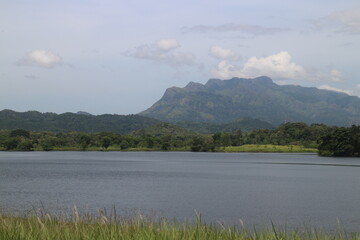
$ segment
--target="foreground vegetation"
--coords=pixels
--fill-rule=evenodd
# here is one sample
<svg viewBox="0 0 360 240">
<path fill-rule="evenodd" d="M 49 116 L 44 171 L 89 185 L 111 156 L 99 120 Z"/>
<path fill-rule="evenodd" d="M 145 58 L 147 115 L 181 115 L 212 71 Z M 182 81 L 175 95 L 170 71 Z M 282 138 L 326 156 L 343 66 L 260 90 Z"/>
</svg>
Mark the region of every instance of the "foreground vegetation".
<svg viewBox="0 0 360 240">
<path fill-rule="evenodd" d="M 320 155 L 327 156 L 351 156 L 360 157 L 360 126 L 353 126 L 349 128 L 344 128 L 332 127 L 321 124 L 313 124 L 309 126 L 304 123 L 288 123 L 280 125 L 277 129 L 272 130 L 266 129 L 256 130 L 249 132 L 243 132 L 239 130 L 235 132 L 218 132 L 214 134 L 197 134 L 166 123 L 162 123 L 142 130 L 133 132 L 125 135 L 108 132 L 93 133 L 75 132 L 58 133 L 50 132 L 31 132 L 23 129 L 7 130 L 0 130 L 0 150 L 15 151 L 70 151 L 87 150 L 98 151 L 102 150 L 109 151 L 179 151 L 212 152 L 220 151 L 227 152 L 317 152 L 317 148 Z"/>
<path fill-rule="evenodd" d="M 334 131 L 323 136 L 319 140 L 320 144 L 318 148 L 319 148 L 319 154 L 323 156 L 347 156 L 360 157 L 360 126 L 353 126 L 349 128 L 343 128 L 345 127 L 335 129 Z"/>
<path fill-rule="evenodd" d="M 26 218 L 0 215 L 0 239 L 5 240 L 21 239 L 32 240 L 69 239 L 73 240 L 82 239 L 95 239 L 99 240 L 122 239 L 126 240 L 155 239 L 159 240 L 164 239 L 174 240 L 179 239 L 209 240 L 214 239 L 220 240 L 224 239 L 265 240 L 284 240 L 288 239 L 297 240 L 308 240 L 312 239 L 321 240 L 343 240 L 347 239 L 360 240 L 360 234 L 348 234 L 341 230 L 335 231 L 328 233 L 322 230 L 294 230 L 290 231 L 279 229 L 273 226 L 268 229 L 259 230 L 246 228 L 242 225 L 239 227 L 235 226 L 231 227 L 224 226 L 220 223 L 216 224 L 204 224 L 201 220 L 201 216 L 198 216 L 196 223 L 186 222 L 181 223 L 164 219 L 156 220 L 151 220 L 140 215 L 131 219 L 122 219 L 115 215 L 106 216 L 102 211 L 97 217 L 88 215 L 80 216 L 75 210 L 69 219 L 61 215 L 57 216 L 45 214 L 27 217 Z"/>
<path fill-rule="evenodd" d="M 267 145 L 269 144 L 282 146 L 286 145 L 301 146 L 305 148 L 316 148 L 318 144 L 317 139 L 321 136 L 332 131 L 332 128 L 325 125 L 315 124 L 308 126 L 302 123 L 288 123 L 280 126 L 274 130 L 263 129 L 249 132 L 243 132 L 239 130 L 235 132 L 218 132 L 214 134 L 196 134 L 168 124 L 163 124 L 154 126 L 128 134 L 118 134 L 110 132 L 91 133 L 77 132 L 65 132 L 61 133 L 47 132 L 31 132 L 23 129 L 7 130 L 0 130 L 0 148 L 12 151 L 25 151 L 36 150 L 40 151 L 63 150 L 129 150 L 142 149 L 161 150 L 165 151 L 169 150 L 214 151 L 223 151 L 225 147 L 236 146 L 240 146 L 248 144 L 255 145 Z M 293 151 L 295 148 L 290 146 L 289 150 Z"/>
</svg>

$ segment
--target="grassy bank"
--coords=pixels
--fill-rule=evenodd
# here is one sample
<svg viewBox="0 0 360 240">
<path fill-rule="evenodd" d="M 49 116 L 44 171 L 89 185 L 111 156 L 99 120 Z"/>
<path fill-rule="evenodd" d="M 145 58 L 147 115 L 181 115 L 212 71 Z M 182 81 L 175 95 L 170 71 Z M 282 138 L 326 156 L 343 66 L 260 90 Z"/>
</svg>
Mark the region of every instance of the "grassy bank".
<svg viewBox="0 0 360 240">
<path fill-rule="evenodd" d="M 85 149 L 78 147 L 57 147 L 51 150 L 54 151 L 119 151 L 126 152 L 145 151 L 156 151 L 156 152 L 160 151 L 164 151 L 166 150 L 164 150 L 160 148 L 153 148 L 141 147 L 122 149 L 117 146 L 111 146 L 105 150 L 104 148 L 98 147 L 89 147 Z M 181 148 L 172 148 L 168 150 L 167 151 L 190 151 L 190 147 L 185 147 Z M 38 149 L 34 149 L 34 151 L 44 151 L 44 150 L 40 148 Z"/>
<path fill-rule="evenodd" d="M 273 226 L 268 229 L 262 230 L 249 229 L 245 227 L 225 227 L 220 224 L 214 225 L 202 224 L 200 216 L 196 223 L 176 223 L 163 220 L 153 221 L 139 216 L 132 219 L 123 220 L 118 218 L 113 218 L 100 215 L 98 217 L 86 216 L 81 217 L 76 214 L 72 215 L 70 219 L 57 216 L 52 216 L 48 214 L 24 218 L 7 216 L 0 215 L 0 240 L 11 240 L 15 239 L 20 240 L 40 240 L 55 239 L 68 240 L 92 239 L 103 240 L 118 239 L 129 240 L 154 239 L 158 240 L 167 239 L 172 240 L 181 239 L 208 240 L 215 239 L 220 240 L 224 239 L 259 240 L 308 240 L 312 239 L 321 240 L 343 240 L 347 239 L 360 240 L 360 234 L 346 234 L 341 230 L 330 233 L 319 230 L 298 230 L 294 231 L 278 230 Z"/>
<path fill-rule="evenodd" d="M 302 146 L 296 145 L 269 145 L 246 144 L 241 146 L 232 146 L 216 148 L 215 149 L 216 152 L 264 152 L 285 153 L 317 153 L 318 150 L 315 148 L 306 148 Z M 99 147 L 89 147 L 85 149 L 78 147 L 55 147 L 50 151 L 122 151 L 126 152 L 145 151 L 159 151 L 188 152 L 192 151 L 190 147 L 175 148 L 171 148 L 168 150 L 164 150 L 160 148 L 150 148 L 142 147 L 122 149 L 118 146 L 111 146 L 106 149 Z M 35 148 L 34 151 L 45 151 L 41 148 Z M 0 151 L 5 151 L 5 149 L 0 149 Z"/>
<path fill-rule="evenodd" d="M 247 145 L 237 146 L 233 146 L 225 147 L 224 151 L 227 152 L 268 152 L 287 153 L 316 153 L 318 149 L 312 148 L 306 148 L 302 146 L 296 145 L 265 145 L 245 144 Z"/>
</svg>

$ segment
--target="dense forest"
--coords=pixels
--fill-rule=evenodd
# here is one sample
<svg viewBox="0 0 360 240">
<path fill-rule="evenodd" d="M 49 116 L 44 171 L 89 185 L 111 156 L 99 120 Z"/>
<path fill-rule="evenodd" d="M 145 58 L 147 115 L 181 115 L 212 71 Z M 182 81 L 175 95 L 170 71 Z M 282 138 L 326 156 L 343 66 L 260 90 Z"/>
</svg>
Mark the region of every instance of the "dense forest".
<svg viewBox="0 0 360 240">
<path fill-rule="evenodd" d="M 172 125 L 163 123 L 161 124 L 128 134 L 120 134 L 108 132 L 93 133 L 75 132 L 58 133 L 50 132 L 31 132 L 23 129 L 9 130 L 0 130 L 0 149 L 11 151 L 28 151 L 37 150 L 41 151 L 62 150 L 159 150 L 166 151 L 170 150 L 187 151 L 222 151 L 223 148 L 229 146 L 239 146 L 247 144 L 299 145 L 309 148 L 319 148 L 319 155 L 330 156 L 360 156 L 360 126 L 354 126 L 347 128 L 330 127 L 323 124 L 317 124 L 307 125 L 304 123 L 288 123 L 280 125 L 277 129 L 271 130 L 265 129 L 248 132 L 243 132 L 240 130 L 234 133 L 226 132 L 220 132 L 213 134 L 197 134 Z"/>
<path fill-rule="evenodd" d="M 2 110 L 0 113 L 0 129 L 16 129 L 21 128 L 30 131 L 40 131 L 63 132 L 73 131 L 86 132 L 93 132 L 91 133 L 107 131 L 122 134 L 127 134 L 132 132 L 132 131 L 144 128 L 160 123 L 162 121 L 138 115 L 120 115 L 114 114 L 92 115 L 84 112 L 56 114 L 57 113 L 43 113 L 35 111 L 21 112 L 17 112 L 10 110 Z"/>
<path fill-rule="evenodd" d="M 24 129 L 30 131 L 38 131 L 65 132 L 74 131 L 91 133 L 104 132 L 111 132 L 121 134 L 129 134 L 134 131 L 139 130 L 159 124 L 164 123 L 162 121 L 139 115 L 122 115 L 112 114 L 94 115 L 84 112 L 56 114 L 57 113 L 43 113 L 35 111 L 17 112 L 10 110 L 2 110 L 0 113 L 0 128 L 12 130 L 15 129 Z M 221 124 L 201 122 L 178 122 L 173 124 L 190 131 L 206 134 L 221 132 L 236 132 L 239 128 L 243 131 L 251 131 L 257 129 L 274 129 L 275 127 L 267 122 L 251 118 L 240 118 L 230 122 Z"/>
</svg>

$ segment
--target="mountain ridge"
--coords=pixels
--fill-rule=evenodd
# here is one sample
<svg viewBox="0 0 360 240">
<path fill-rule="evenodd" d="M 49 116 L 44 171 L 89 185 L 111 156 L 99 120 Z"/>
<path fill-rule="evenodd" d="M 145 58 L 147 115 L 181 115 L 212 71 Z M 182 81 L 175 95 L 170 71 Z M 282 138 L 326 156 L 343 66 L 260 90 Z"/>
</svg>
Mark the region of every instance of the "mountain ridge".
<svg viewBox="0 0 360 240">
<path fill-rule="evenodd" d="M 330 125 L 346 126 L 360 119 L 360 98 L 342 93 L 318 89 L 314 87 L 303 87 L 295 85 L 278 85 L 272 81 L 270 77 L 263 76 L 254 79 L 234 78 L 228 80 L 210 79 L 204 84 L 191 82 L 183 88 L 175 87 L 168 88 L 161 99 L 155 103 L 148 109 L 138 114 L 155 118 L 163 121 L 172 122 L 186 121 L 197 122 L 224 123 L 233 121 L 240 118 L 247 117 L 259 119 L 270 123 L 276 125 L 287 122 L 324 123 Z"/>
<path fill-rule="evenodd" d="M 17 112 L 9 109 L 0 110 L 0 130 L 24 129 L 30 131 L 68 132 L 73 131 L 93 133 L 98 132 L 110 132 L 122 134 L 127 134 L 135 132 L 140 133 L 154 132 L 163 133 L 169 132 L 171 130 L 180 133 L 188 134 L 201 133 L 206 134 L 218 132 L 234 132 L 240 129 L 244 131 L 267 128 L 272 130 L 273 126 L 266 122 L 255 119 L 241 119 L 221 125 L 198 123 L 175 123 L 171 124 L 151 118 L 138 115 L 123 115 L 111 114 L 93 115 L 89 113 L 80 111 L 76 113 L 69 112 L 60 114 L 50 112 L 42 113 L 37 111 Z"/>
<path fill-rule="evenodd" d="M 88 113 L 84 114 L 83 112 L 71 113 L 70 112 L 59 114 L 47 112 L 48 113 L 42 113 L 37 111 L 17 112 L 9 109 L 0 110 L 0 129 L 15 129 L 20 128 L 31 131 L 41 131 L 64 132 L 74 131 L 89 132 L 103 132 L 107 131 L 122 134 L 126 134 L 136 130 L 152 126 L 153 125 L 161 123 L 162 121 L 139 115 L 122 115 L 112 114 L 92 115 Z"/>
</svg>

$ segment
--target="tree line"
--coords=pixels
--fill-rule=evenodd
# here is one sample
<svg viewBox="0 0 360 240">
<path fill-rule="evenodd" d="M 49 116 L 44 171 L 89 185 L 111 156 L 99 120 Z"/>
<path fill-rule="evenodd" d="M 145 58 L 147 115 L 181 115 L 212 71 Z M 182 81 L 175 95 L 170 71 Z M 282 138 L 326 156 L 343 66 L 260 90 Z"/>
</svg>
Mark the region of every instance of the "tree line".
<svg viewBox="0 0 360 240">
<path fill-rule="evenodd" d="M 239 130 L 234 133 L 226 132 L 220 132 L 213 134 L 185 134 L 181 131 L 161 134 L 147 134 L 146 131 L 129 134 L 118 134 L 110 132 L 91 133 L 77 132 L 58 133 L 50 132 L 31 132 L 23 129 L 9 130 L 0 130 L 0 149 L 11 151 L 24 151 L 41 150 L 45 151 L 58 150 L 88 150 L 95 149 L 109 150 L 149 149 L 166 151 L 173 150 L 182 150 L 198 152 L 221 151 L 224 147 L 231 146 L 240 146 L 244 144 L 263 144 L 286 145 L 299 145 L 310 148 L 319 148 L 319 155 L 330 156 L 360 156 L 360 126 L 353 126 L 349 128 L 328 126 L 322 124 L 286 123 L 273 130 L 264 129 L 247 132 L 243 132 Z"/>
</svg>

